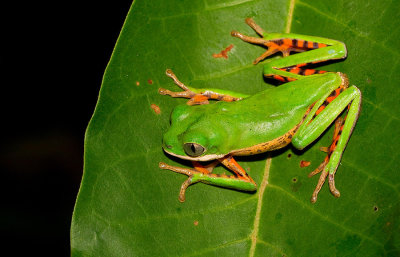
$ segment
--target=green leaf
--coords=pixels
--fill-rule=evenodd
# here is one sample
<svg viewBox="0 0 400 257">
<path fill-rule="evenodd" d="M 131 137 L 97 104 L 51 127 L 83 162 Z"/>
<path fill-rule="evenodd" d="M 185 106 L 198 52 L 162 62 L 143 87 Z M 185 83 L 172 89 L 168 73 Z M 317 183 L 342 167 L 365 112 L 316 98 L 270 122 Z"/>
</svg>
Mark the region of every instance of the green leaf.
<svg viewBox="0 0 400 257">
<path fill-rule="evenodd" d="M 326 0 L 322 1 L 301 0 L 237 1 L 161 1 L 136 0 L 132 5 L 104 77 L 98 103 L 86 134 L 84 174 L 72 221 L 71 244 L 73 256 L 400 256 L 399 152 L 400 102 L 398 98 L 400 91 L 399 42 L 400 36 L 399 1 Z M 175 106 L 186 101 L 159 95 L 157 91 L 160 86 L 177 92 L 177 88 L 164 73 L 170 67 L 183 82 L 194 87 L 222 88 L 252 94 L 271 86 L 262 79 L 262 64 L 253 66 L 251 62 L 265 50 L 261 47 L 250 45 L 230 36 L 230 30 L 236 30 L 252 36 L 256 34 L 244 22 L 245 17 L 251 17 L 268 32 L 291 32 L 337 39 L 346 43 L 349 54 L 345 61 L 326 65 L 321 69 L 347 73 L 352 84 L 358 85 L 363 94 L 362 112 L 336 175 L 336 185 L 341 192 L 341 198 L 335 199 L 325 184 L 315 205 L 308 201 L 319 178 L 306 175 L 318 166 L 325 156 L 318 148 L 331 144 L 332 129 L 305 151 L 298 151 L 290 147 L 265 155 L 239 158 L 239 162 L 259 184 L 259 190 L 254 194 L 219 188 L 199 183 L 187 189 L 185 204 L 178 201 L 179 188 L 186 176 L 159 169 L 157 164 L 161 161 L 174 165 L 190 165 L 165 155 L 161 147 L 161 138 L 169 126 L 169 115 Z M 211 57 L 231 44 L 234 44 L 228 59 Z M 301 160 L 311 161 L 311 166 L 303 168 L 298 167 Z M 154 103 L 162 111 L 158 114 L 150 107 Z"/>
</svg>

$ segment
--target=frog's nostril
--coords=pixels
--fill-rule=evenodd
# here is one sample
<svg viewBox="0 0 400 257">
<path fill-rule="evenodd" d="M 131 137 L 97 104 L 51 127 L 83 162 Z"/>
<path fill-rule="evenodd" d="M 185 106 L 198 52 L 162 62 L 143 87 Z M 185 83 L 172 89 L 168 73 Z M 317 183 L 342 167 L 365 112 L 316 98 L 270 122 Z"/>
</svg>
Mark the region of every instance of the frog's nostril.
<svg viewBox="0 0 400 257">
<path fill-rule="evenodd" d="M 166 149 L 172 149 L 172 144 L 165 141 L 165 138 L 163 141 L 163 148 Z"/>
</svg>

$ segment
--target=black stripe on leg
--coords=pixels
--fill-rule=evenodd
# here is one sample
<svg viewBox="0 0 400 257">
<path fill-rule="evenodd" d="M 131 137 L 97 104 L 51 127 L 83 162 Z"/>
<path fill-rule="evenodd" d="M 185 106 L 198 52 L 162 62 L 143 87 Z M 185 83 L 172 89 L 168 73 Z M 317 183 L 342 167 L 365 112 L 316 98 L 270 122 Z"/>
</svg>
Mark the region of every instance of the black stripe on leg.
<svg viewBox="0 0 400 257">
<path fill-rule="evenodd" d="M 282 41 L 284 40 L 280 39 L 278 40 L 272 41 L 279 46 L 280 46 L 285 43 Z"/>
</svg>

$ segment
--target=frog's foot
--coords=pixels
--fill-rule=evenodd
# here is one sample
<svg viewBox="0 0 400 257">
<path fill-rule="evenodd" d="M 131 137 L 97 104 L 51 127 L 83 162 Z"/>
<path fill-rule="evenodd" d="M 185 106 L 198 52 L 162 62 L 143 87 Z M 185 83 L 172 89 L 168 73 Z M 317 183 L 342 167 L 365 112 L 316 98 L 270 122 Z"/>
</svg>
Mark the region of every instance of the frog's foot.
<svg viewBox="0 0 400 257">
<path fill-rule="evenodd" d="M 211 174 L 214 168 L 219 164 L 219 160 L 217 160 L 207 165 L 202 165 L 197 162 L 192 162 L 194 169 L 191 169 L 174 166 L 169 165 L 163 162 L 159 162 L 159 168 L 164 169 L 170 170 L 178 173 L 187 175 L 188 179 L 181 185 L 179 196 L 179 201 L 184 203 L 185 199 L 185 194 L 186 190 L 189 186 L 198 182 L 203 182 L 207 183 L 207 178 L 222 177 L 229 177 L 225 175 Z"/>
<path fill-rule="evenodd" d="M 232 31 L 231 34 L 234 37 L 240 38 L 241 40 L 249 43 L 256 44 L 268 47 L 268 50 L 266 51 L 260 56 L 253 61 L 253 64 L 256 64 L 268 57 L 278 52 L 279 51 L 272 41 L 266 40 L 262 38 L 259 38 L 247 36 L 241 33 L 236 31 Z M 288 56 L 290 52 L 286 51 L 282 52 L 284 56 Z"/>
<path fill-rule="evenodd" d="M 190 169 L 173 166 L 167 164 L 163 162 L 160 162 L 159 164 L 159 168 L 164 169 L 170 170 L 178 173 L 187 175 L 188 177 L 189 178 L 185 181 L 183 183 L 181 186 L 179 196 L 179 200 L 180 202 L 184 202 L 185 200 L 185 192 L 186 190 L 190 185 L 195 183 L 199 181 L 192 182 L 193 178 L 196 173 L 200 173 L 202 172 L 198 172 L 194 169 Z"/>
<path fill-rule="evenodd" d="M 327 44 L 315 42 L 304 40 L 300 38 L 289 38 L 283 33 L 281 37 L 277 36 L 277 38 L 267 40 L 264 38 L 268 37 L 268 33 L 266 32 L 250 18 L 247 18 L 245 22 L 263 38 L 250 37 L 242 34 L 236 31 L 232 31 L 231 35 L 239 38 L 243 41 L 268 47 L 268 50 L 255 60 L 253 64 L 256 64 L 264 59 L 269 56 L 277 52 L 281 52 L 284 58 L 290 55 L 290 52 L 302 52 L 320 48 L 328 46 Z"/>
<path fill-rule="evenodd" d="M 315 203 L 317 200 L 318 193 L 319 193 L 329 173 L 325 168 L 329 161 L 329 160 L 328 156 L 321 164 L 318 168 L 309 174 L 309 177 L 313 176 L 321 172 L 321 174 L 316 187 L 312 195 L 311 199 L 311 203 Z M 333 174 L 329 174 L 329 178 L 328 180 L 331 193 L 336 197 L 340 197 L 340 192 L 336 189 L 334 181 L 334 172 Z"/>
<path fill-rule="evenodd" d="M 253 63 L 256 64 L 263 60 L 269 56 L 274 54 L 280 51 L 284 57 L 289 56 L 291 51 L 300 52 L 307 51 L 302 47 L 297 47 L 293 44 L 291 39 L 287 39 L 265 40 L 264 38 L 260 38 L 247 36 L 236 31 L 232 31 L 231 34 L 233 36 L 239 38 L 243 41 L 254 44 L 263 45 L 269 49 L 256 59 Z M 258 24 L 256 24 L 252 18 L 246 18 L 246 23 L 262 37 L 267 34 Z"/>
<path fill-rule="evenodd" d="M 172 97 L 189 98 L 190 98 L 187 103 L 189 105 L 197 105 L 208 104 L 209 102 L 207 97 L 200 94 L 197 94 L 189 90 L 178 92 L 173 92 L 169 90 L 163 88 L 159 88 L 158 92 L 162 95 L 168 95 Z"/>
<path fill-rule="evenodd" d="M 166 75 L 171 78 L 172 78 L 175 84 L 180 87 L 184 91 L 177 92 L 173 92 L 169 90 L 163 88 L 159 88 L 158 92 L 163 95 L 168 95 L 174 97 L 189 98 L 188 105 L 197 105 L 208 104 L 210 99 L 229 102 L 241 100 L 243 96 L 234 96 L 230 95 L 225 92 L 221 93 L 222 92 L 216 92 L 212 90 L 208 90 L 191 88 L 182 83 L 170 69 L 166 69 Z M 233 93 L 235 92 L 230 92 Z"/>
<path fill-rule="evenodd" d="M 194 169 L 183 168 L 181 167 L 171 166 L 165 163 L 161 162 L 159 164 L 159 168 L 164 169 L 170 170 L 178 173 L 187 175 L 188 179 L 181 185 L 179 196 L 179 201 L 184 203 L 186 189 L 191 185 L 200 182 L 207 184 L 234 189 L 246 191 L 252 191 L 256 190 L 256 186 L 253 180 L 243 171 L 239 171 L 239 175 L 230 175 L 230 176 L 223 174 L 212 174 L 213 169 L 217 164 L 221 163 L 225 165 L 229 162 L 228 168 L 229 168 L 236 163 L 232 158 L 223 158 L 225 159 L 217 160 L 205 166 L 202 165 L 197 162 L 193 162 Z M 237 168 L 234 168 L 233 172 L 237 173 Z"/>
<path fill-rule="evenodd" d="M 343 128 L 344 119 L 340 117 L 336 119 L 334 132 L 333 141 L 330 147 L 321 147 L 320 150 L 327 153 L 327 155 L 322 163 L 320 164 L 318 168 L 311 172 L 308 176 L 311 177 L 321 172 L 322 172 L 319 179 L 318 183 L 313 193 L 311 198 L 311 202 L 314 203 L 317 201 L 317 196 L 323 185 L 329 173 L 329 177 L 328 181 L 330 190 L 332 194 L 336 197 L 340 197 L 340 193 L 335 186 L 334 177 L 336 170 L 332 173 L 330 173 L 325 169 L 330 160 L 331 155 L 335 149 L 338 141 L 340 137 L 341 132 Z"/>
<path fill-rule="evenodd" d="M 168 95 L 172 97 L 176 97 L 187 98 L 191 99 L 186 103 L 189 105 L 196 105 L 207 104 L 209 103 L 208 98 L 208 97 L 201 94 L 196 93 L 191 90 L 177 78 L 175 74 L 169 69 L 166 70 L 166 75 L 171 78 L 172 78 L 175 84 L 180 87 L 184 91 L 177 92 L 173 92 L 169 90 L 163 88 L 159 88 L 158 92 L 163 95 Z"/>
</svg>

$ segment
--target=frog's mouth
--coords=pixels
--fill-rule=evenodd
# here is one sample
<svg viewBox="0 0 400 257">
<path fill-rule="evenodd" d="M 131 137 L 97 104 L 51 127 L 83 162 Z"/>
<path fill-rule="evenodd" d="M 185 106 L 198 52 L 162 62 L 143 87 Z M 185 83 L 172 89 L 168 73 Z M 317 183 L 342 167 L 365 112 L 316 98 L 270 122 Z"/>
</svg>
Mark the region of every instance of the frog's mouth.
<svg viewBox="0 0 400 257">
<path fill-rule="evenodd" d="M 170 155 L 177 157 L 181 159 L 192 161 L 209 161 L 218 159 L 222 158 L 227 155 L 225 154 L 216 155 L 218 154 L 212 154 L 196 157 L 192 157 L 184 155 L 180 155 L 170 152 L 164 148 L 163 149 L 164 151 Z"/>
</svg>

